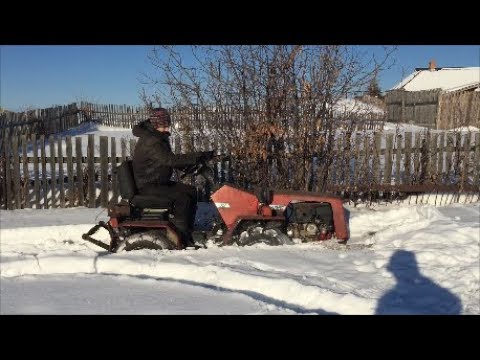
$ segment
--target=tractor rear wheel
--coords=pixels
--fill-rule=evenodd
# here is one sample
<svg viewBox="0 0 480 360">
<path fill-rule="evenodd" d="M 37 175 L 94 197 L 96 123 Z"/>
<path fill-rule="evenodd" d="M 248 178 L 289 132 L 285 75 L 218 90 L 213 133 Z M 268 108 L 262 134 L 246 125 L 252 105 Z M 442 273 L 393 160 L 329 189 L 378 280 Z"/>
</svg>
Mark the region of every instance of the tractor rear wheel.
<svg viewBox="0 0 480 360">
<path fill-rule="evenodd" d="M 163 232 L 162 230 L 149 230 L 147 231 L 135 233 L 121 240 L 115 250 L 115 252 L 131 251 L 145 249 L 162 250 L 166 249 L 171 250 L 176 249 L 175 244 L 171 242 Z"/>
</svg>

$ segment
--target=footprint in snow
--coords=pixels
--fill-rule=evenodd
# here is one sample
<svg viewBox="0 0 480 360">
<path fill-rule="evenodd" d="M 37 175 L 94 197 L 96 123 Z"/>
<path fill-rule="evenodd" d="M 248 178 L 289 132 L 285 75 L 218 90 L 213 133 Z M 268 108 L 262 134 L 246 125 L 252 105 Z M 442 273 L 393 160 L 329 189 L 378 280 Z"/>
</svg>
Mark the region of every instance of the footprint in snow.
<svg viewBox="0 0 480 360">
<path fill-rule="evenodd" d="M 401 247 L 402 243 L 402 241 L 400 240 L 394 240 L 393 243 L 393 245 L 397 248 Z"/>
<path fill-rule="evenodd" d="M 368 263 L 368 261 L 367 260 L 357 259 L 358 260 L 354 260 L 353 263 L 358 266 L 364 265 Z"/>
<path fill-rule="evenodd" d="M 360 265 L 356 266 L 356 270 L 360 272 L 369 273 L 371 273 L 377 271 L 376 267 L 372 264 L 370 263 L 366 263 L 368 264 Z"/>
</svg>

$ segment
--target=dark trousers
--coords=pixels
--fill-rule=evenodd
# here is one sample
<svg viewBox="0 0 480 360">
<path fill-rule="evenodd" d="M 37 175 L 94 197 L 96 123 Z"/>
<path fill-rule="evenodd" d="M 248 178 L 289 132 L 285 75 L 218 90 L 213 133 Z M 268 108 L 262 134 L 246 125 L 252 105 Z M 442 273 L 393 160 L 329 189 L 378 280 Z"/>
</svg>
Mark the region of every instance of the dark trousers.
<svg viewBox="0 0 480 360">
<path fill-rule="evenodd" d="M 148 185 L 141 189 L 140 193 L 143 195 L 150 195 L 168 198 L 173 201 L 173 209 L 172 213 L 175 217 L 174 222 L 180 229 L 183 232 L 191 232 L 193 229 L 197 204 L 197 191 L 195 187 L 190 185 L 171 181 L 168 185 Z"/>
</svg>

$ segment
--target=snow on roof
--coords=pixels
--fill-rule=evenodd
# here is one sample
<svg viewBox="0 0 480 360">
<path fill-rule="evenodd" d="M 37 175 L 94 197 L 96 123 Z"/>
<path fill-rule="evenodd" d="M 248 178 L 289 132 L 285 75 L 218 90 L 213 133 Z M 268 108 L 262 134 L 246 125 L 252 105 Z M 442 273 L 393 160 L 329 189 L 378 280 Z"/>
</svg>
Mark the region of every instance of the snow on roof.
<svg viewBox="0 0 480 360">
<path fill-rule="evenodd" d="M 440 68 L 434 71 L 426 70 L 419 70 L 408 76 L 398 84 L 390 90 L 403 89 L 407 91 L 413 91 L 430 90 L 439 88 L 448 92 L 476 86 L 480 86 L 480 67 L 465 67 L 463 68 Z"/>
<path fill-rule="evenodd" d="M 384 110 L 372 104 L 370 104 L 354 99 L 346 98 L 348 99 L 342 99 L 337 102 L 333 107 L 336 114 L 345 114 L 349 113 L 364 114 L 384 114 Z"/>
</svg>

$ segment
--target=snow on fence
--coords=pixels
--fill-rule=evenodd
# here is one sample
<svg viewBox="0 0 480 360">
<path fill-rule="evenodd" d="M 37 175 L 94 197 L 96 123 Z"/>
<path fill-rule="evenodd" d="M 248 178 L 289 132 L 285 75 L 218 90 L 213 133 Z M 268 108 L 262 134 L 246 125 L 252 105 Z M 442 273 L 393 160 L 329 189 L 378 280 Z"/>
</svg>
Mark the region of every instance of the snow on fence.
<svg viewBox="0 0 480 360">
<path fill-rule="evenodd" d="M 301 159 L 286 153 L 270 162 L 269 183 L 279 185 L 283 180 L 276 169 L 281 165 L 289 176 L 286 188 L 295 190 L 307 188 L 315 191 L 319 189 L 338 194 L 350 199 L 356 199 L 383 195 L 421 193 L 436 193 L 473 194 L 473 198 L 479 199 L 480 181 L 480 133 L 428 133 L 422 137 L 407 131 L 404 136 L 376 133 L 371 137 L 366 136 L 348 137 L 341 135 L 336 137 L 330 163 L 322 163 L 317 154 L 303 155 Z M 67 207 L 85 206 L 90 207 L 105 207 L 119 200 L 118 180 L 114 168 L 133 154 L 135 139 L 117 138 L 90 134 L 87 138 L 67 136 L 57 137 L 32 134 L 11 137 L 6 145 L 0 158 L 0 176 L 1 182 L 0 207 L 4 209 Z M 253 172 L 251 165 L 243 162 L 247 159 L 235 159 L 227 155 L 214 164 L 215 183 L 219 184 L 226 181 L 243 186 L 249 185 L 237 178 L 231 167 Z M 174 152 L 207 150 L 214 148 L 222 151 L 221 139 L 194 139 L 187 145 L 184 138 L 171 136 Z M 209 191 L 202 179 L 183 179 L 196 185 L 202 200 L 208 199 Z M 299 172 L 295 166 L 303 160 L 311 170 L 307 175 Z M 321 181 L 327 181 L 320 188 Z M 302 181 L 300 186 L 296 181 Z M 87 140 L 86 147 L 83 140 Z"/>
</svg>

